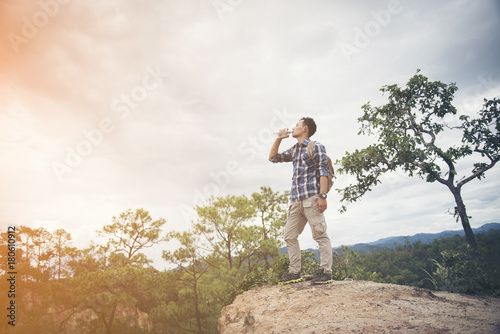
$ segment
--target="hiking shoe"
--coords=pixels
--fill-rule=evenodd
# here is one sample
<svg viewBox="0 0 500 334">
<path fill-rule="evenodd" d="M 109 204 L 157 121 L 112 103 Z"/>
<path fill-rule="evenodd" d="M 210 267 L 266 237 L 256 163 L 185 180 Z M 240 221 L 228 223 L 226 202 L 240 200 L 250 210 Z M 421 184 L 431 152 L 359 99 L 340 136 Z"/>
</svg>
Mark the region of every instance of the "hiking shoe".
<svg viewBox="0 0 500 334">
<path fill-rule="evenodd" d="M 332 275 L 328 273 L 324 272 L 324 269 L 319 269 L 316 276 L 312 281 L 311 279 L 311 284 L 328 284 L 332 282 L 333 282 Z"/>
<path fill-rule="evenodd" d="M 279 285 L 294 283 L 301 282 L 303 279 L 300 274 L 301 273 L 294 274 L 289 271 L 287 271 L 281 278 L 278 284 Z"/>
</svg>

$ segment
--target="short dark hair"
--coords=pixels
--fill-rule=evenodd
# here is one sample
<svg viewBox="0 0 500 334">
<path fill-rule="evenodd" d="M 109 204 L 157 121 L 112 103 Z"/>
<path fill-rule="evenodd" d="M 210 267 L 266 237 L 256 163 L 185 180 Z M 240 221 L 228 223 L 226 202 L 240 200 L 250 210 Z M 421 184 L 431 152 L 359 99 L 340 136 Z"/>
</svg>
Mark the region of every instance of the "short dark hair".
<svg viewBox="0 0 500 334">
<path fill-rule="evenodd" d="M 315 134 L 317 127 L 315 122 L 312 118 L 308 117 L 304 117 L 300 120 L 303 121 L 303 124 L 308 127 L 309 134 L 309 138 L 310 137 Z"/>
</svg>

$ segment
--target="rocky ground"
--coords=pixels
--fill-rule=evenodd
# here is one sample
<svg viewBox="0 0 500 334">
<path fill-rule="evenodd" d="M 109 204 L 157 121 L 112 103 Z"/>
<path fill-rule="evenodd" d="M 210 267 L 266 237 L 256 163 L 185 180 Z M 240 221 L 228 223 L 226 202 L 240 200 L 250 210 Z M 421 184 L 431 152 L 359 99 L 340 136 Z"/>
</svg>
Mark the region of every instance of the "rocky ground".
<svg viewBox="0 0 500 334">
<path fill-rule="evenodd" d="M 252 333 L 260 334 L 297 333 L 461 333 L 500 333 L 500 299 L 430 291 L 411 287 L 362 281 L 339 281 L 323 286 L 313 286 L 308 282 L 282 286 L 270 286 L 248 291 L 237 297 L 234 302 L 223 309 L 217 326 L 221 334 Z"/>
</svg>

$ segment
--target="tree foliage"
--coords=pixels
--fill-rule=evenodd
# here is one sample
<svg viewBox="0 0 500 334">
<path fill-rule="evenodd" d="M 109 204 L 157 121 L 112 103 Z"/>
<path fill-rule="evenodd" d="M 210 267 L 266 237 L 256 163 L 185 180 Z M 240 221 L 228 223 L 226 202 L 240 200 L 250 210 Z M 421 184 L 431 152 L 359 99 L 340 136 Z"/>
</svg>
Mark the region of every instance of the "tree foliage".
<svg viewBox="0 0 500 334">
<path fill-rule="evenodd" d="M 258 241 L 254 232 L 255 227 L 249 224 L 250 220 L 256 216 L 255 208 L 251 205 L 251 201 L 245 196 L 240 196 L 228 195 L 230 196 L 216 198 L 212 197 L 207 205 L 203 206 L 197 206 L 196 210 L 199 217 L 200 221 L 194 225 L 195 233 L 203 235 L 207 251 L 215 253 L 226 260 L 231 271 L 235 265 L 237 269 L 254 253 L 257 248 Z"/>
<path fill-rule="evenodd" d="M 166 219 L 160 218 L 153 221 L 148 212 L 142 209 L 138 209 L 134 212 L 129 210 L 121 214 L 117 217 L 112 217 L 113 224 L 104 226 L 102 230 L 98 231 L 98 235 L 108 237 L 107 248 L 113 255 L 110 259 L 120 264 L 129 263 L 133 263 L 137 265 L 145 265 L 150 261 L 142 254 L 139 251 L 153 246 L 161 241 L 160 233 L 162 226 L 166 223 Z M 123 259 L 119 254 L 124 255 Z"/>
<path fill-rule="evenodd" d="M 281 194 L 278 192 L 273 192 L 271 188 L 267 187 L 260 187 L 260 193 L 256 192 L 252 194 L 253 203 L 260 221 L 260 225 L 258 225 L 260 240 L 258 255 L 259 259 L 263 259 L 265 263 L 266 269 L 269 269 L 269 258 L 273 258 L 279 254 L 279 249 L 283 242 L 281 235 L 281 228 L 284 227 L 286 219 L 286 205 L 288 202 L 288 192 Z"/>
<path fill-rule="evenodd" d="M 363 106 L 364 114 L 358 120 L 361 124 L 360 135 L 377 135 L 377 143 L 351 153 L 347 152 L 338 162 L 341 166 L 338 172 L 355 175 L 356 182 L 338 191 L 342 194 L 342 202 L 347 203 L 357 201 L 368 191 L 381 182 L 381 177 L 384 173 L 402 170 L 410 176 L 418 176 L 429 182 L 438 182 L 446 186 L 451 192 L 456 203 L 455 214 L 460 219 L 470 245 L 473 249 L 478 249 L 461 194 L 463 185 L 475 179 L 482 179 L 486 171 L 494 167 L 500 158 L 500 138 L 499 111 L 500 99 L 485 100 L 484 108 L 479 111 L 475 118 L 465 115 L 458 117 L 456 108 L 451 104 L 457 88 L 455 84 L 445 84 L 438 81 L 430 81 L 418 71 L 403 88 L 393 84 L 385 86 L 380 90 L 388 96 L 388 103 L 379 107 L 372 107 L 369 102 Z M 475 160 L 468 175 L 459 176 L 457 170 L 458 161 L 473 155 Z M 341 211 L 347 210 L 344 203 Z M 447 146 L 446 141 L 454 143 Z M 452 139 L 461 137 L 457 142 Z"/>
<path fill-rule="evenodd" d="M 466 242 L 465 237 L 457 235 L 446 239 L 437 239 L 427 245 L 418 241 L 413 243 L 405 242 L 404 246 L 396 244 L 393 248 L 386 248 L 368 253 L 358 253 L 344 246 L 340 256 L 344 259 L 349 256 L 349 261 L 337 269 L 334 264 L 333 272 L 342 279 L 348 277 L 358 280 L 369 280 L 384 283 L 389 283 L 415 286 L 425 288 L 472 294 L 498 294 L 500 287 L 500 266 L 497 259 L 500 255 L 500 231 L 490 229 L 488 233 L 477 234 L 478 245 L 483 255 L 483 261 L 479 261 L 474 255 L 474 251 Z M 348 275 L 341 276 L 344 272 Z"/>
<path fill-rule="evenodd" d="M 182 307 L 177 304 L 178 310 L 175 319 L 172 323 L 179 329 L 192 332 L 203 333 L 207 330 L 202 323 L 202 318 L 200 291 L 200 280 L 209 268 L 203 261 L 203 256 L 198 251 L 198 236 L 191 232 L 170 232 L 166 240 L 175 239 L 182 245 L 174 251 L 163 251 L 163 258 L 170 263 L 176 264 L 179 271 L 179 280 L 184 285 L 186 289 L 183 294 L 185 297 L 182 303 Z M 190 311 L 194 309 L 194 313 Z"/>
</svg>

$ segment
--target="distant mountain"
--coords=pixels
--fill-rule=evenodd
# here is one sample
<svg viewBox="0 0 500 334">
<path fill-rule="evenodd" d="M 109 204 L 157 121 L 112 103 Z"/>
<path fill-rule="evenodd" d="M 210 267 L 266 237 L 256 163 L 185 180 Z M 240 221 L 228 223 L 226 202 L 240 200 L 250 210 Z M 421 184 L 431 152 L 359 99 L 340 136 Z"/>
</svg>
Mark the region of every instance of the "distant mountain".
<svg viewBox="0 0 500 334">
<path fill-rule="evenodd" d="M 399 236 L 384 238 L 373 242 L 365 243 L 361 243 L 353 245 L 348 245 L 348 248 L 360 253 L 367 253 L 382 249 L 386 247 L 391 248 L 395 247 L 395 245 L 404 245 L 407 239 L 411 244 L 419 241 L 425 244 L 430 243 L 436 239 L 444 239 L 452 237 L 456 235 L 464 236 L 464 230 L 456 230 L 452 231 L 445 231 L 438 233 L 421 233 L 411 236 Z M 472 229 L 475 234 L 485 233 L 490 230 L 500 230 L 500 223 L 489 223 L 477 228 Z M 340 251 L 341 247 L 337 247 L 333 250 Z"/>
<path fill-rule="evenodd" d="M 384 238 L 373 242 L 365 243 L 360 243 L 346 246 L 359 253 L 368 253 L 386 248 L 392 248 L 396 245 L 404 245 L 407 239 L 411 244 L 419 241 L 425 244 L 431 243 L 436 239 L 444 239 L 452 237 L 456 235 L 464 236 L 463 228 L 462 230 L 445 231 L 438 233 L 421 233 L 411 236 L 399 236 Z M 500 230 L 500 223 L 489 223 L 477 228 L 472 229 L 475 234 L 487 233 L 490 230 Z M 306 249 L 315 253 L 318 258 L 320 252 L 316 249 Z M 334 247 L 334 251 L 341 252 L 341 247 Z M 286 247 L 281 248 L 281 253 L 287 253 Z"/>
</svg>

